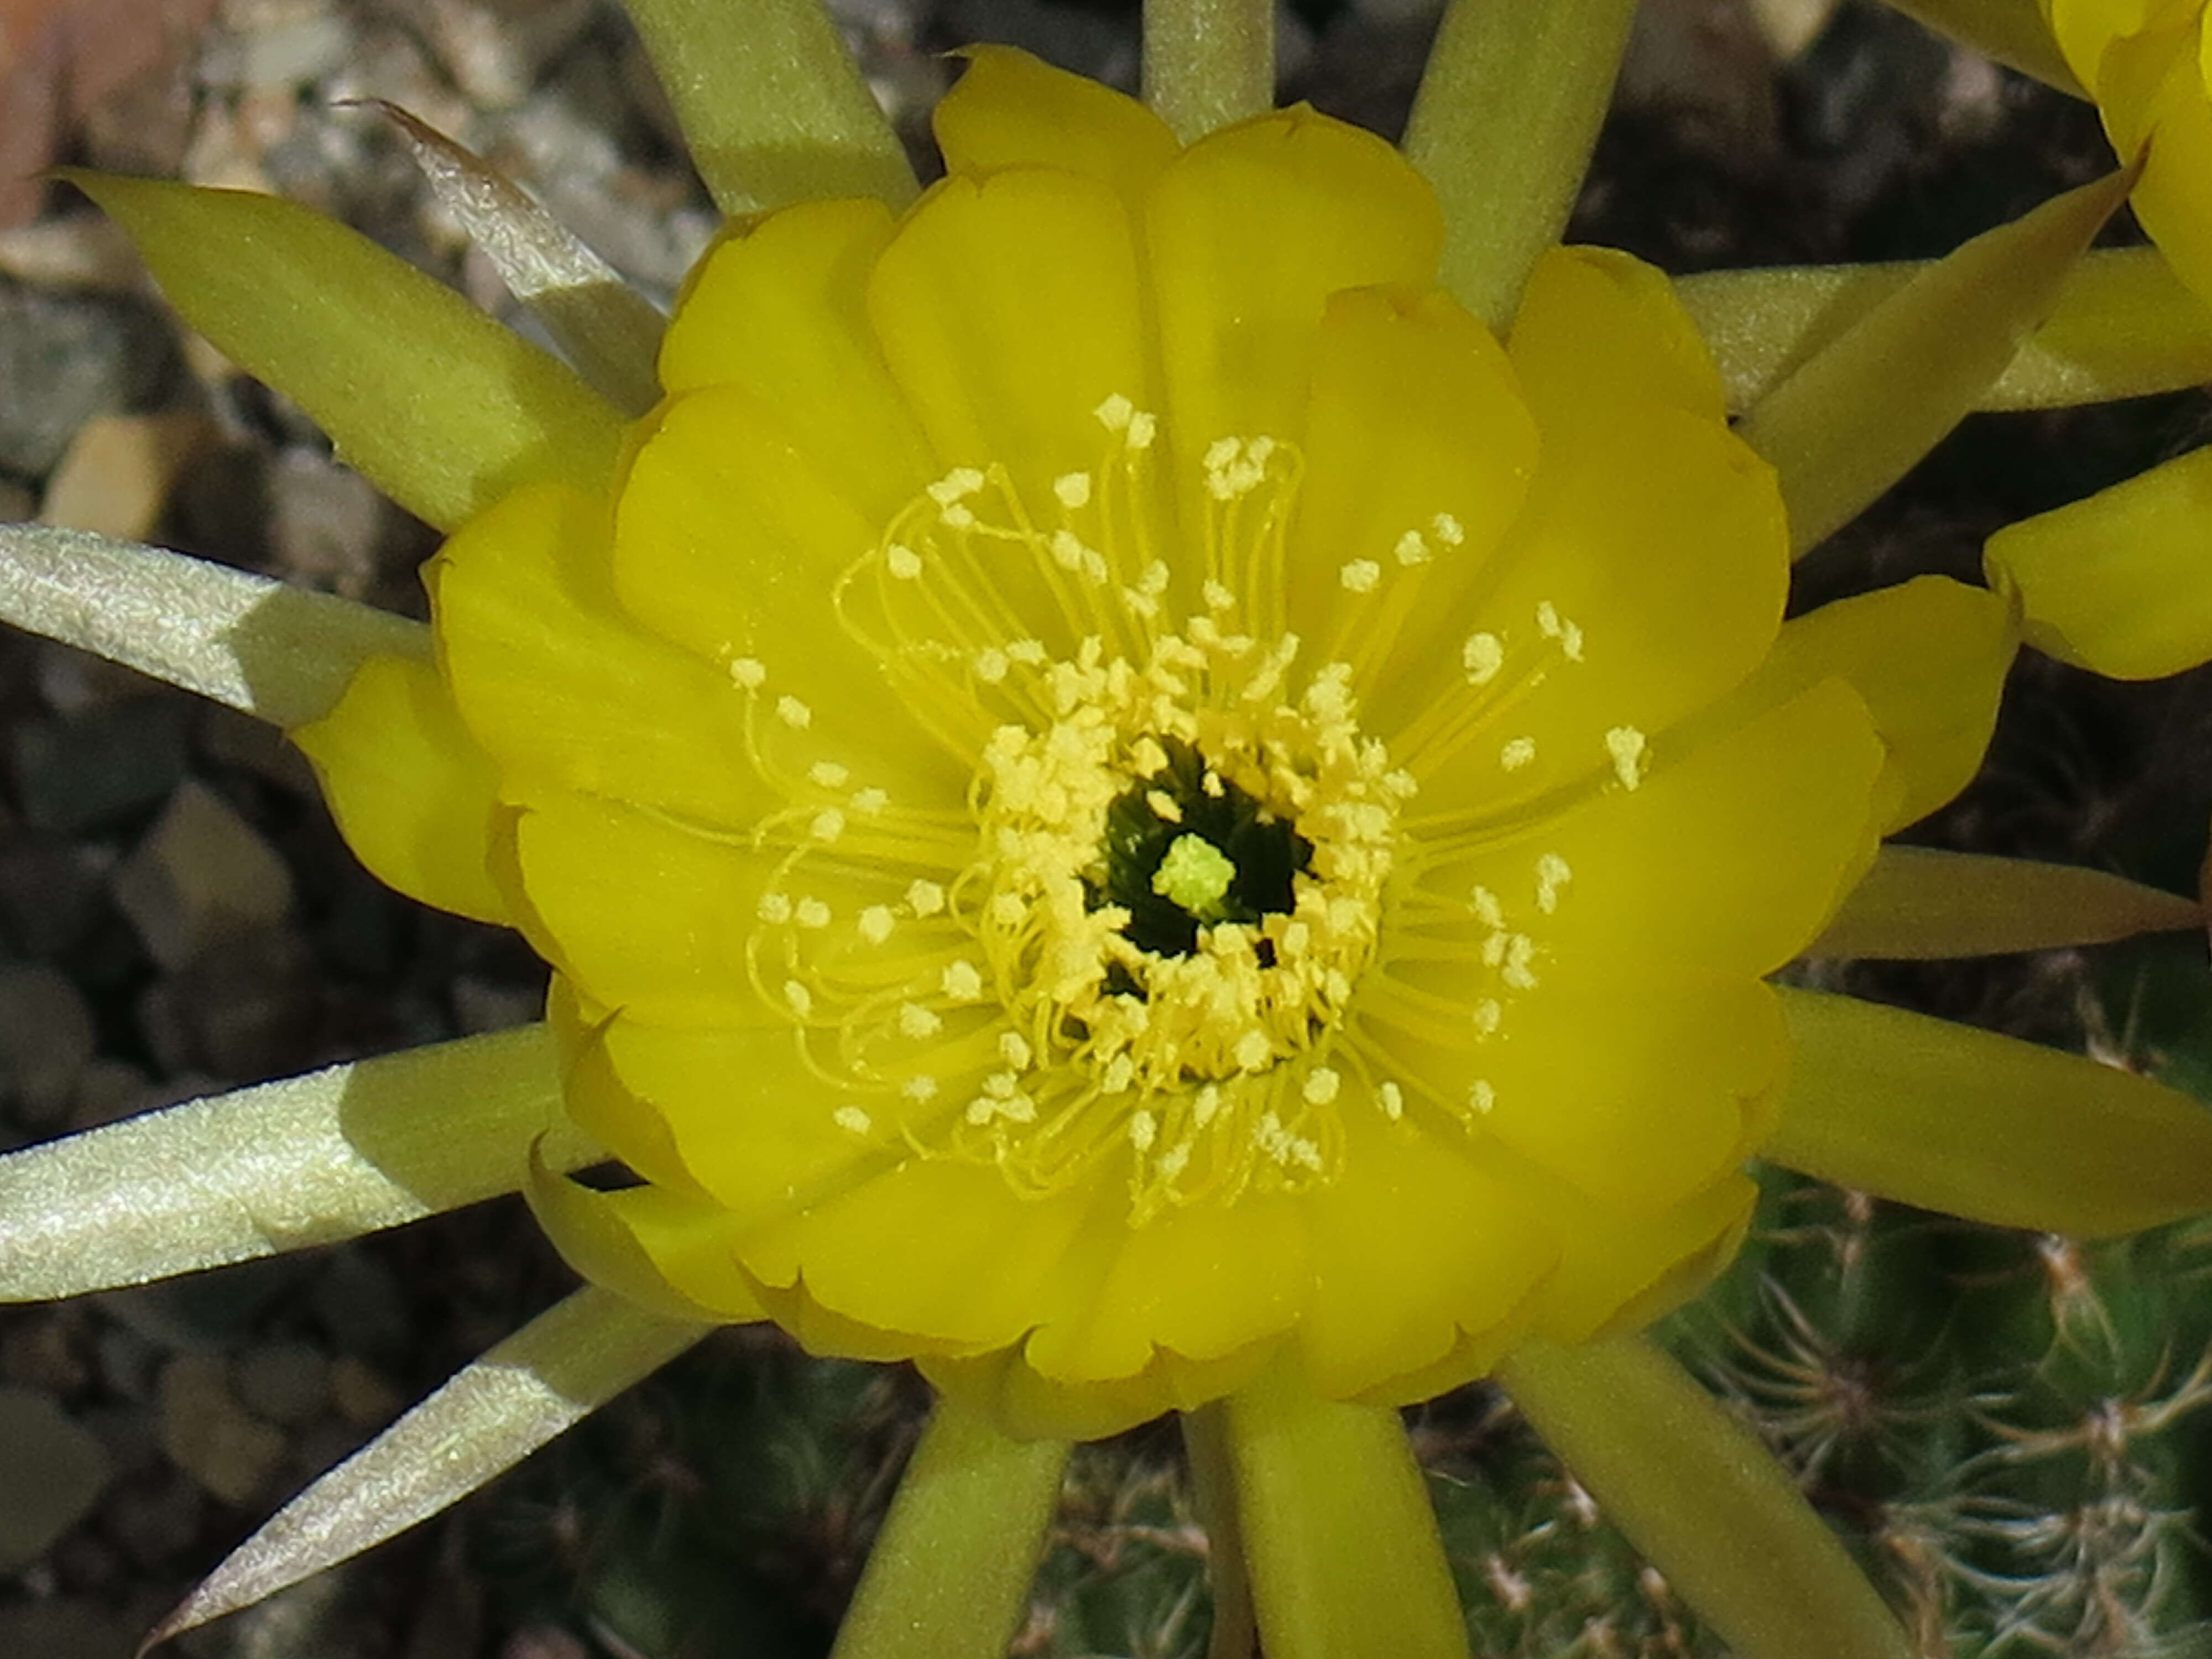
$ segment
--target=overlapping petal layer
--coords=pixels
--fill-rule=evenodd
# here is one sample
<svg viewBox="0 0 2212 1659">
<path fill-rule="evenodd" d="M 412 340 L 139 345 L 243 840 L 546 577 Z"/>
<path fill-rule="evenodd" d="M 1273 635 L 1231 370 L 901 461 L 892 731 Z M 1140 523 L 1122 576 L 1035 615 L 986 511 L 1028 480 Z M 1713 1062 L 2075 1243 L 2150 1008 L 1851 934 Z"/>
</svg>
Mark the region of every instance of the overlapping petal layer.
<svg viewBox="0 0 2212 1659">
<path fill-rule="evenodd" d="M 1728 432 L 1719 381 L 1662 280 L 1622 255 L 1565 251 L 1542 261 L 1505 346 L 1437 289 L 1435 204 L 1388 146 L 1302 109 L 1258 118 L 1181 150 L 1136 106 L 1009 53 L 983 52 L 940 117 L 951 175 L 900 218 L 873 203 L 812 203 L 726 237 L 696 273 L 663 347 L 664 404 L 635 428 L 612 500 L 538 485 L 471 524 L 435 568 L 441 684 L 417 727 L 451 719 L 491 780 L 472 799 L 492 894 L 554 963 L 568 1116 L 649 1184 L 605 1193 L 539 1170 L 532 1201 L 572 1261 L 676 1316 L 775 1317 L 817 1348 L 910 1357 L 1023 1432 L 1095 1433 L 1237 1387 L 1279 1356 L 1331 1398 L 1410 1399 L 1486 1370 L 1525 1333 L 1570 1341 L 1650 1316 L 1723 1263 L 1749 1212 L 1741 1162 L 1768 1131 L 1787 1046 L 1765 974 L 1813 938 L 1871 851 L 1892 726 L 1835 652 L 1740 696 L 1780 636 L 1789 544 L 1771 474 Z M 395 790 L 382 833 L 397 845 L 434 827 L 425 790 Z"/>
</svg>

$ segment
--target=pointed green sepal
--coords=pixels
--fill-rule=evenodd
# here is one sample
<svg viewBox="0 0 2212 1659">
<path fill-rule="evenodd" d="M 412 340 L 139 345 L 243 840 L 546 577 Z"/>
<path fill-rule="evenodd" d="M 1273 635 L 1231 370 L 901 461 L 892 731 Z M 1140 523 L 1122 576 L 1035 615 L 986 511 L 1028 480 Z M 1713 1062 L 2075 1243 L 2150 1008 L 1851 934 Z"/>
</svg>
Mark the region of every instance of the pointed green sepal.
<svg viewBox="0 0 2212 1659">
<path fill-rule="evenodd" d="M 2054 311 L 1975 404 L 1983 410 L 2060 408 L 2188 389 L 2212 380 L 2212 308 L 2185 285 L 2155 248 L 2138 247 L 2088 252 L 2065 278 Z M 1713 352 L 1733 410 L 1751 407 L 1810 357 L 1928 268 L 1925 264 L 1893 263 L 1851 266 L 1781 267 L 1716 271 L 1677 279 L 1677 292 Z"/>
<path fill-rule="evenodd" d="M 463 298 L 343 225 L 302 207 L 270 197 L 68 169 L 61 174 L 90 195 L 128 234 L 172 303 L 227 356 L 301 404 L 331 437 L 339 453 L 401 505 L 438 528 L 449 531 L 521 483 L 553 477 L 590 489 L 611 477 L 623 432 L 621 416 L 564 365 L 477 311 Z"/>
<path fill-rule="evenodd" d="M 1892 844 L 1884 848 L 1808 955 L 1881 959 L 1936 959 L 2027 951 L 2106 943 L 2148 933 L 2202 928 L 2203 908 L 2193 901 L 2090 868 Z"/>
<path fill-rule="evenodd" d="M 665 319 L 648 301 L 628 286 L 602 258 L 507 176 L 467 149 L 397 106 L 379 99 L 371 102 L 398 130 L 439 201 L 491 263 L 509 290 L 532 313 L 590 385 L 625 415 L 641 416 L 660 398 L 656 365 Z"/>
<path fill-rule="evenodd" d="M 1635 9 L 1634 0 L 1551 0 L 1542 4 L 1451 0 L 1437 36 L 1407 131 L 1403 152 L 1437 191 L 1446 220 L 1442 283 L 1501 337 L 1510 330 L 1526 280 L 1540 254 L 1558 242 L 1578 194 L 1613 89 Z"/>
<path fill-rule="evenodd" d="M 1464 1659 L 1468 1650 L 1466 1626 L 1425 1487 L 1394 1409 L 1324 1401 L 1312 1393 L 1291 1365 L 1279 1364 L 1227 1401 L 1229 1449 L 1249 1574 L 1264 1650 L 1270 1659 L 1342 1659 L 1353 1655 L 1389 1655 L 1394 1659 Z"/>
<path fill-rule="evenodd" d="M 711 1327 L 672 1322 L 631 1307 L 610 1292 L 587 1287 L 568 1297 L 488 1352 L 289 1504 L 222 1562 L 148 1638 L 147 1647 L 269 1597 L 434 1515 L 483 1485 L 696 1343 Z"/>
<path fill-rule="evenodd" d="M 155 678 L 289 728 L 320 718 L 336 706 L 356 669 L 373 656 L 395 656 L 427 662 L 432 654 L 429 630 L 419 623 L 362 605 L 168 550 L 70 530 L 33 525 L 0 525 L 0 621 L 93 653 Z"/>
<path fill-rule="evenodd" d="M 0 1156 L 0 1300 L 17 1302 L 65 1297 L 338 1241 L 519 1189 L 528 1173 L 531 1140 L 545 1129 L 559 1091 L 553 1039 L 537 1026 L 410 1050 L 182 1103 Z M 570 1131 L 544 1156 L 571 1169 L 596 1154 Z"/>
<path fill-rule="evenodd" d="M 2054 307 L 2065 275 L 2130 189 L 2135 173 L 2124 170 L 2060 196 L 2021 218 L 1976 238 L 1924 270 L 1763 397 L 1738 425 L 1739 434 L 1777 469 L 1797 551 L 1805 552 L 1854 518 L 1920 459 L 1970 411 Z"/>
<path fill-rule="evenodd" d="M 2087 97 L 2066 63 L 2038 0 L 1888 0 L 1895 9 L 2003 64 L 2079 99 Z"/>
<path fill-rule="evenodd" d="M 1779 1126 L 1759 1153 L 1771 1161 L 1847 1188 L 1993 1224 L 2091 1237 L 2130 1232 L 2212 1209 L 2212 1108 L 2147 1079 L 2070 1054 L 1853 998 L 1779 987 L 1794 1050 L 1779 1108 Z"/>
<path fill-rule="evenodd" d="M 1017 1441 L 1001 1433 L 985 1415 L 947 1395 L 940 1398 L 900 1484 L 833 1650 L 833 1659 L 1003 1659 L 1021 1621 L 1071 1447 L 1060 1441 Z"/>
<path fill-rule="evenodd" d="M 1212 1619 L 1206 1659 L 1253 1659 L 1258 1638 L 1242 1522 L 1238 1511 L 1225 1403 L 1218 1401 L 1180 1417 L 1194 1498 L 1206 1536 Z"/>
<path fill-rule="evenodd" d="M 1905 1633 L 1840 1543 L 1748 1428 L 1712 1398 L 1672 1358 L 1644 1340 L 1632 1337 L 1571 1348 L 1532 1342 L 1510 1355 L 1498 1374 L 1513 1400 L 1601 1508 L 1741 1659 L 1913 1659 Z"/>
<path fill-rule="evenodd" d="M 1191 143 L 1218 129 L 1273 109 L 1275 92 L 1275 0 L 1146 0 L 1144 7 L 1142 87 L 1145 100 L 1184 143 Z"/>
<path fill-rule="evenodd" d="M 900 140 L 874 101 L 821 0 L 629 0 L 626 9 L 639 32 L 676 113 L 698 173 L 723 213 L 735 218 L 812 199 L 873 197 L 899 208 L 913 198 L 918 188 Z"/>
</svg>

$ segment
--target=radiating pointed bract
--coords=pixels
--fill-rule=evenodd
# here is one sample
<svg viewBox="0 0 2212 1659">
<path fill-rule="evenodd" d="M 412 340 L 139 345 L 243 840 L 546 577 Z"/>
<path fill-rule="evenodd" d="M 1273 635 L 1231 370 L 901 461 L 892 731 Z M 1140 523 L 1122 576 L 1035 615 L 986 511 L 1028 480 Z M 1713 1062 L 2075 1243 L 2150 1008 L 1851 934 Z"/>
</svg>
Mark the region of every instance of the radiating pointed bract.
<svg viewBox="0 0 2212 1659">
<path fill-rule="evenodd" d="M 1425 1486 L 1395 1410 L 1322 1400 L 1288 1364 L 1279 1364 L 1227 1402 L 1229 1447 L 1250 1580 L 1262 1643 L 1268 1659 L 1339 1659 L 1350 1655 L 1389 1655 L 1394 1659 L 1466 1659 L 1467 1629 Z"/>
<path fill-rule="evenodd" d="M 2197 902 L 2094 869 L 1892 844 L 1884 848 L 1807 955 L 1885 959 L 1931 959 L 1989 955 L 2106 943 L 2145 933 L 2201 928 L 2205 915 Z"/>
<path fill-rule="evenodd" d="M 2083 1237 L 2106 1237 L 2160 1224 L 2212 1208 L 2212 1108 L 2148 1079 L 2075 1054 L 1850 998 L 1779 987 L 1794 1048 L 1775 1134 L 1759 1151 L 1769 1160 L 1847 1188 L 1987 1223 Z"/>
<path fill-rule="evenodd" d="M 1892 6 L 1995 59 L 2079 98 L 2087 96 L 2065 62 L 2037 0 L 1888 0 Z"/>
<path fill-rule="evenodd" d="M 2018 594 L 2027 642 L 2057 659 L 2118 679 L 2148 679 L 2175 673 L 2212 658 L 2212 446 L 2166 463 L 2082 501 L 2002 528 L 1984 546 L 1984 567 L 1993 584 Z"/>
<path fill-rule="evenodd" d="M 951 1397 L 940 1399 L 902 1477 L 832 1652 L 834 1659 L 1001 1659 L 1020 1624 L 1071 1447 L 1062 1441 L 1015 1441 L 994 1428 L 988 1416 Z"/>
<path fill-rule="evenodd" d="M 1905 1632 L 1831 1531 L 1752 1432 L 1666 1354 L 1641 1339 L 1620 1339 L 1570 1349 L 1534 1341 L 1516 1351 L 1498 1373 L 1513 1400 L 1603 1511 L 1741 1659 L 1913 1659 Z"/>
<path fill-rule="evenodd" d="M 1273 108 L 1275 84 L 1274 0 L 1146 0 L 1142 28 L 1144 99 L 1184 143 L 1194 143 L 1211 131 Z"/>
<path fill-rule="evenodd" d="M 899 208 L 915 196 L 917 186 L 902 145 L 848 55 L 823 0 L 628 0 L 626 9 L 639 31 L 683 130 L 694 165 L 723 213 L 738 217 L 812 199 L 873 196 Z"/>
<path fill-rule="evenodd" d="M 222 1562 L 149 1638 L 148 1647 L 253 1603 L 400 1533 L 474 1491 L 696 1342 L 709 1327 L 673 1323 L 632 1307 L 609 1292 L 586 1286 L 488 1352 L 290 1503 Z"/>
<path fill-rule="evenodd" d="M 1403 143 L 1404 153 L 1435 188 L 1445 217 L 1443 284 L 1501 336 L 1508 331 L 1528 276 L 1543 251 L 1558 242 L 1581 186 L 1625 50 L 1635 0 L 1552 0 L 1543 4 L 1451 0 L 1432 50 Z"/>
<path fill-rule="evenodd" d="M 2054 306 L 2065 276 L 2100 226 L 2124 198 L 2134 174 L 2124 171 L 2070 191 L 1971 241 L 1925 270 L 1761 398 L 1738 425 L 1739 434 L 1777 468 L 1797 550 L 1806 551 L 1853 518 L 1917 462 L 1969 412 Z"/>
<path fill-rule="evenodd" d="M 67 529 L 29 525 L 0 525 L 0 621 L 87 650 L 156 678 L 287 727 L 319 718 L 336 704 L 356 666 L 374 654 L 428 660 L 429 631 L 419 623 L 337 597 L 290 586 L 259 575 L 163 550 Z"/>
<path fill-rule="evenodd" d="M 173 304 L 228 357 L 298 402 L 332 439 L 340 455 L 401 505 L 438 528 L 451 530 L 523 481 L 556 477 L 587 488 L 611 475 L 623 433 L 621 415 L 565 365 L 480 313 L 463 298 L 351 230 L 304 207 L 269 197 L 72 170 L 64 173 L 121 224 Z"/>
<path fill-rule="evenodd" d="M 2184 285 L 2155 248 L 2090 251 L 2065 278 L 2056 308 L 1975 405 L 1990 410 L 2058 408 L 2181 390 L 2212 381 L 2212 308 Z M 1778 267 L 1713 271 L 1676 279 L 1679 295 L 1712 350 L 1733 410 L 1745 410 L 1929 266 L 1906 262 L 1851 266 Z"/>
<path fill-rule="evenodd" d="M 538 319 L 569 361 L 597 391 L 626 415 L 641 415 L 659 400 L 655 364 L 665 320 L 650 302 L 627 285 L 604 260 L 511 179 L 464 147 L 393 104 L 378 99 L 370 103 L 395 125 L 438 199 L 491 263 L 511 293 Z"/>
<path fill-rule="evenodd" d="M 526 1176 L 530 1140 L 544 1129 L 559 1088 L 552 1040 L 540 1026 L 410 1050 L 176 1105 L 0 1156 L 0 1300 L 22 1302 L 79 1295 L 341 1240 L 518 1189 Z M 545 1155 L 569 1169 L 597 1154 L 570 1133 Z"/>
<path fill-rule="evenodd" d="M 1179 1416 L 1193 1495 L 1207 1543 L 1207 1573 L 1212 1618 L 1206 1659 L 1252 1659 L 1258 1637 L 1229 1438 L 1226 1404 L 1218 1401 Z"/>
</svg>

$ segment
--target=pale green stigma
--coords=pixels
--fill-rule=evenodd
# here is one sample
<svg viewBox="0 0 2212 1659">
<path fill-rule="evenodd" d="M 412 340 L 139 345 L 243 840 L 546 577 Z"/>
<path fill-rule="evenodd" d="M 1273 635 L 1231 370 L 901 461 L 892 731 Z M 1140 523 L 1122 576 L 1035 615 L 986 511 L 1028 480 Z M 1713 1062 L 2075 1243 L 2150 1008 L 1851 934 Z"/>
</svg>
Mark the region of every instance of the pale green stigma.
<svg viewBox="0 0 2212 1659">
<path fill-rule="evenodd" d="M 1237 866 L 1230 858 L 1204 836 L 1186 833 L 1174 840 L 1152 878 L 1152 890 L 1171 902 L 1203 923 L 1222 920 L 1227 914 L 1223 903 L 1237 876 Z"/>
</svg>

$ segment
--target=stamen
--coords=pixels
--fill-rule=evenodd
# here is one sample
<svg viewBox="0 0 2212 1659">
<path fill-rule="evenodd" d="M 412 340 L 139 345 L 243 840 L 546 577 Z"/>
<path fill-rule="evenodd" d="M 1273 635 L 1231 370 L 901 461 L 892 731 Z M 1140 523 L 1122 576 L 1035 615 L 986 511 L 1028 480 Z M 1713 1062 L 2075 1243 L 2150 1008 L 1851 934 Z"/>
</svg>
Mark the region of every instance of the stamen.
<svg viewBox="0 0 2212 1659">
<path fill-rule="evenodd" d="M 1634 726 L 1625 726 L 1609 729 L 1605 735 L 1605 744 L 1613 763 L 1615 775 L 1625 788 L 1632 791 L 1639 787 L 1648 763 L 1646 757 L 1647 741 L 1644 734 Z"/>
<path fill-rule="evenodd" d="M 1498 675 L 1504 665 L 1504 653 L 1501 641 L 1495 634 L 1480 632 L 1469 636 L 1462 647 L 1462 662 L 1468 684 L 1477 686 L 1487 684 Z"/>
</svg>

